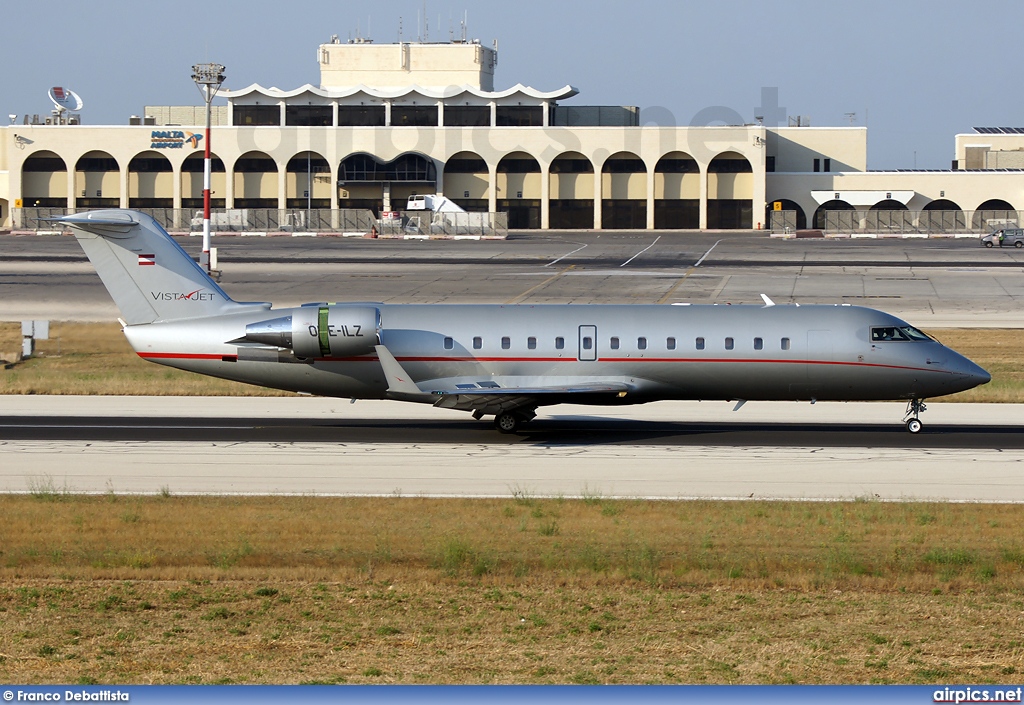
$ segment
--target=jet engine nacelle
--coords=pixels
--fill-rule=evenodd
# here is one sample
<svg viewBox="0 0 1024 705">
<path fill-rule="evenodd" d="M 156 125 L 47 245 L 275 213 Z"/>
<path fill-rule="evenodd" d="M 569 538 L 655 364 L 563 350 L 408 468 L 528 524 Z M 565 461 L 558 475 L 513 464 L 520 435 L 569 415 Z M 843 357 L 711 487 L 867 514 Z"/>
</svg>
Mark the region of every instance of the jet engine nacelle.
<svg viewBox="0 0 1024 705">
<path fill-rule="evenodd" d="M 246 335 L 240 340 L 290 349 L 299 358 L 336 358 L 362 355 L 374 352 L 374 347 L 380 343 L 380 310 L 374 307 L 341 305 L 310 306 L 294 309 L 292 315 L 246 325 Z"/>
</svg>

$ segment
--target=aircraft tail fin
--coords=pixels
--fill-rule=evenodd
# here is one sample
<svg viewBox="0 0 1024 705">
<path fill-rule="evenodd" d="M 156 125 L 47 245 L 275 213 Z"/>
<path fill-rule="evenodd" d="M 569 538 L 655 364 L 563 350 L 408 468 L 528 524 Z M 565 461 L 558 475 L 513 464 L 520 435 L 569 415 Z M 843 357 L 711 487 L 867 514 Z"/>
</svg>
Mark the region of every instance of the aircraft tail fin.
<svg viewBox="0 0 1024 705">
<path fill-rule="evenodd" d="M 136 211 L 120 210 L 97 210 L 53 219 L 69 226 L 92 263 L 127 324 L 134 325 L 160 321 L 214 316 L 231 312 L 242 305 L 233 301 L 151 216 Z"/>
</svg>

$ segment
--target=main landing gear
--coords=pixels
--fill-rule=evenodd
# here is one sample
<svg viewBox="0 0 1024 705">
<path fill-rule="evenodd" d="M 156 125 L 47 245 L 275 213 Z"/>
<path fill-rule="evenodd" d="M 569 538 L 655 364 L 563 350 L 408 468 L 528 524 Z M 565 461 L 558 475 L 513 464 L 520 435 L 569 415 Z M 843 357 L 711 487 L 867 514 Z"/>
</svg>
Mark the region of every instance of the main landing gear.
<svg viewBox="0 0 1024 705">
<path fill-rule="evenodd" d="M 909 403 L 904 419 L 908 432 L 915 434 L 919 433 L 922 429 L 923 425 L 919 418 L 920 413 L 926 412 L 926 407 L 924 400 L 912 399 Z"/>
<path fill-rule="evenodd" d="M 522 424 L 527 422 L 536 416 L 534 409 L 517 409 L 515 410 L 501 412 L 495 415 L 494 421 L 494 425 L 497 430 L 504 434 L 512 434 L 517 432 Z"/>
</svg>

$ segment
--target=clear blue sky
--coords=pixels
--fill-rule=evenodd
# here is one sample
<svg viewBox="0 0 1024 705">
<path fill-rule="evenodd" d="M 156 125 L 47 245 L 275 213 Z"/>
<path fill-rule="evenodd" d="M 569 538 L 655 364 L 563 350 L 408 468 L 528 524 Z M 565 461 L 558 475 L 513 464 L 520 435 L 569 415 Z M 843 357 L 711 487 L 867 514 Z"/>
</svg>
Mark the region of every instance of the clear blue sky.
<svg viewBox="0 0 1024 705">
<path fill-rule="evenodd" d="M 433 0 L 425 3 L 431 40 L 447 39 L 449 27 L 469 11 L 469 35 L 487 44 L 499 39 L 496 89 L 522 83 L 547 91 L 570 83 L 581 91 L 569 104 L 637 105 L 687 126 L 702 109 L 725 105 L 751 123 L 761 103 L 761 87 L 774 87 L 789 115 L 809 115 L 813 125 L 848 125 L 845 113 L 856 113 L 856 124 L 869 127 L 869 169 L 914 167 L 931 168 L 948 168 L 953 154 L 953 135 L 976 126 L 1024 126 L 1020 72 L 1024 3 L 1017 0 L 936 1 L 932 0 L 776 0 L 719 2 L 687 0 L 524 0 L 489 4 Z M 212 60 L 227 65 L 228 87 L 239 88 L 255 83 L 287 89 L 319 81 L 315 48 L 336 33 L 344 40 L 360 31 L 379 42 L 397 41 L 399 17 L 403 19 L 405 40 L 416 38 L 417 16 L 423 17 L 423 0 L 308 0 L 304 2 L 181 0 L 170 2 L 53 0 L 9 6 L 0 57 L 3 68 L 0 114 L 49 113 L 46 89 L 57 84 L 75 90 L 84 98 L 83 123 L 124 124 L 145 105 L 200 104 L 199 94 L 190 79 L 191 64 Z"/>
</svg>

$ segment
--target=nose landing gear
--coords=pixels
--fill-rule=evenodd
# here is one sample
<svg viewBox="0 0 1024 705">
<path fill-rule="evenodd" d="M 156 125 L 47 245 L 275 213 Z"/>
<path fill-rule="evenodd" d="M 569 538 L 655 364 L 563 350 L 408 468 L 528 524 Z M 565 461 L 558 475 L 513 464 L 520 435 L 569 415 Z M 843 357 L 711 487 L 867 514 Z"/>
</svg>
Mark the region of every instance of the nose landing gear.
<svg viewBox="0 0 1024 705">
<path fill-rule="evenodd" d="M 920 414 L 927 410 L 923 400 L 913 399 L 908 404 L 907 411 L 904 417 L 904 421 L 908 431 L 912 434 L 917 434 L 922 430 L 923 425 L 919 418 Z"/>
</svg>

